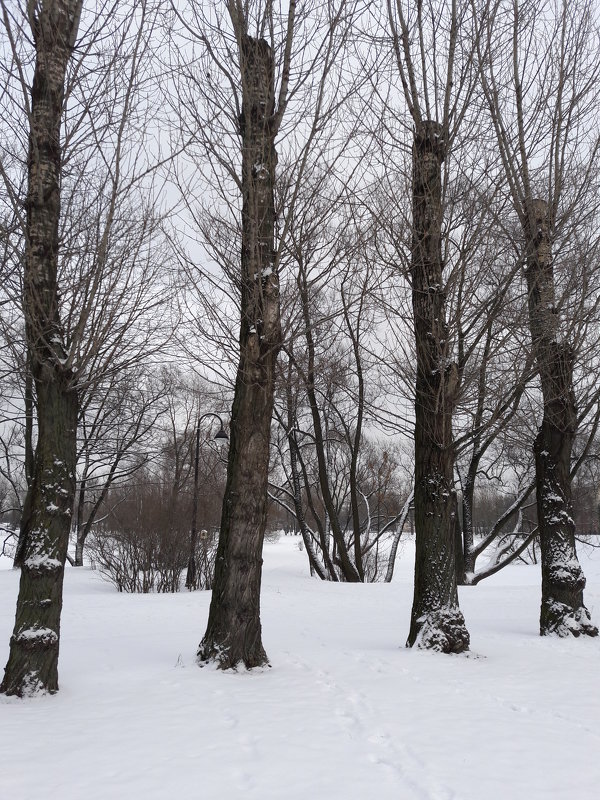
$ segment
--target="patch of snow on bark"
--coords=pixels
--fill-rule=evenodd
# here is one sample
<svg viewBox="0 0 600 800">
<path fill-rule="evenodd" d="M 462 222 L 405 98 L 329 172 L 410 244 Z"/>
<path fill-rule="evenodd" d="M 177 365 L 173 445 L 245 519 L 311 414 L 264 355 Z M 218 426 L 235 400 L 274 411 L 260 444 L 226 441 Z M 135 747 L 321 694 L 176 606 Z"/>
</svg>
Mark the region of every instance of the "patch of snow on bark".
<svg viewBox="0 0 600 800">
<path fill-rule="evenodd" d="M 27 568 L 35 570 L 56 570 L 62 568 L 62 564 L 58 559 L 45 555 L 36 555 L 28 558 L 24 563 Z"/>
</svg>

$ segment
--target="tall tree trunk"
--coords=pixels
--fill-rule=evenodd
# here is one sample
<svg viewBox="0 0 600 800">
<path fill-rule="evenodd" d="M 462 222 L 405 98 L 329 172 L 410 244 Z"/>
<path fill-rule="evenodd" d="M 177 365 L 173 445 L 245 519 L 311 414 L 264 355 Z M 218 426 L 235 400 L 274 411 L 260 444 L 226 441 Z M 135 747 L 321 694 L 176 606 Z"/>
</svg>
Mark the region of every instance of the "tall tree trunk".
<svg viewBox="0 0 600 800">
<path fill-rule="evenodd" d="M 416 538 L 415 584 L 411 623 L 407 644 L 447 652 L 462 652 L 469 647 L 469 636 L 458 602 L 455 566 L 455 525 L 456 501 L 453 485 L 454 450 L 452 434 L 452 421 L 458 377 L 457 365 L 449 362 L 441 245 L 442 206 L 441 199 L 441 166 L 447 152 L 441 125 L 432 121 L 425 121 L 416 127 L 413 149 L 413 187 L 412 291 L 417 364 L 415 411 L 415 495 L 414 499 Z"/>
<path fill-rule="evenodd" d="M 267 657 L 261 641 L 260 598 L 263 541 L 266 523 L 270 432 L 273 405 L 276 361 L 281 342 L 279 284 L 274 255 L 274 191 L 276 154 L 271 124 L 275 103 L 273 54 L 267 42 L 243 34 L 240 39 L 243 104 L 240 122 L 242 141 L 242 185 L 243 189 L 241 266 L 242 276 L 240 355 L 233 403 L 227 477 L 215 569 L 215 576 L 207 629 L 198 651 L 198 661 L 214 660 L 223 669 L 234 668 L 241 662 L 248 668 L 267 664 Z"/>
<path fill-rule="evenodd" d="M 38 436 L 34 459 L 32 482 L 28 490 L 22 521 L 19 561 L 22 567 L 14 630 L 10 642 L 10 653 L 0 691 L 10 695 L 24 696 L 42 691 L 55 692 L 58 688 L 58 660 L 63 577 L 75 491 L 77 397 L 69 371 L 64 368 L 65 356 L 58 304 L 57 278 L 61 156 L 60 133 L 66 69 L 74 42 L 81 8 L 81 0 L 49 0 L 36 6 L 37 14 L 30 17 L 36 50 L 36 60 L 32 89 L 28 167 L 27 219 L 24 279 L 24 309 L 27 343 L 31 358 L 31 369 L 36 391 Z"/>
<path fill-rule="evenodd" d="M 540 635 L 556 634 L 563 636 L 582 634 L 596 636 L 598 632 L 583 601 L 585 577 L 577 558 L 573 515 L 570 468 L 572 448 L 577 426 L 577 417 L 573 383 L 574 356 L 569 341 L 558 341 L 558 316 L 556 308 L 548 204 L 543 200 L 533 200 L 529 209 L 529 230 L 525 231 L 529 247 L 527 262 L 527 279 L 530 329 L 543 396 L 543 420 L 534 444 L 538 520 L 542 561 L 542 594 L 540 624 Z"/>
</svg>

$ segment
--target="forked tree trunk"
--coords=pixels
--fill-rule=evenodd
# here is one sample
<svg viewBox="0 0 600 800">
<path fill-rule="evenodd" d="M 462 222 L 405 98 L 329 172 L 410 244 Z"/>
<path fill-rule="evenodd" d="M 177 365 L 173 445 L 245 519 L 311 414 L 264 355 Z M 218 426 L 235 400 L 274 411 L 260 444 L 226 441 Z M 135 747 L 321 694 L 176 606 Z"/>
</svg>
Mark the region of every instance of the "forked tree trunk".
<svg viewBox="0 0 600 800">
<path fill-rule="evenodd" d="M 24 506 L 17 561 L 22 567 L 14 630 L 10 642 L 10 653 L 0 691 L 10 695 L 23 696 L 45 691 L 54 692 L 58 689 L 58 660 L 63 577 L 75 490 L 77 398 L 69 372 L 63 367 L 65 357 L 58 305 L 57 276 L 61 155 L 60 132 L 66 70 L 76 33 L 81 3 L 74 0 L 57 0 L 36 5 L 37 16 L 32 18 L 32 31 L 36 49 L 36 61 L 31 97 L 30 133 L 28 163 L 27 219 L 24 278 L 24 310 L 26 334 L 37 401 L 37 444 L 34 457 L 33 474 Z"/>
<path fill-rule="evenodd" d="M 290 472 L 293 491 L 293 500 L 296 519 L 308 556 L 311 575 L 315 574 L 323 580 L 337 580 L 334 567 L 330 560 L 328 552 L 324 549 L 324 542 L 320 542 L 323 555 L 323 564 L 319 559 L 315 551 L 312 538 L 307 525 L 302 502 L 302 493 L 299 474 L 298 457 L 299 448 L 296 438 L 296 432 L 291 426 L 288 430 L 288 443 L 290 458 Z"/>
<path fill-rule="evenodd" d="M 569 341 L 558 341 L 558 316 L 556 308 L 550 231 L 547 202 L 534 199 L 529 210 L 529 230 L 524 231 L 530 244 L 527 261 L 527 278 L 530 328 L 536 362 L 540 377 L 543 399 L 543 420 L 534 444 L 536 475 L 537 508 L 542 560 L 542 594 L 540 624 L 540 635 L 557 634 L 561 636 L 598 635 L 598 630 L 593 624 L 583 600 L 585 577 L 577 558 L 572 503 L 570 467 L 573 442 L 577 428 L 577 417 L 573 383 L 574 357 Z"/>
<path fill-rule="evenodd" d="M 286 385 L 287 435 L 290 463 L 290 473 L 292 485 L 294 510 L 299 529 L 307 552 L 311 573 L 315 573 L 323 580 L 331 579 L 337 580 L 334 567 L 330 559 L 323 533 L 321 537 L 322 563 L 318 557 L 314 548 L 312 538 L 307 525 L 302 500 L 302 491 L 299 472 L 300 451 L 298 445 L 297 438 L 295 409 L 292 394 L 292 359 L 288 363 L 288 371 Z"/>
<path fill-rule="evenodd" d="M 267 657 L 261 640 L 260 597 L 263 541 L 266 523 L 270 430 L 273 405 L 276 361 L 281 341 L 278 277 L 274 260 L 274 188 L 276 160 L 272 123 L 275 101 L 273 52 L 265 40 L 243 35 L 241 39 L 241 59 L 243 104 L 241 117 L 243 206 L 242 217 L 240 360 L 237 373 L 232 413 L 227 477 L 215 569 L 215 576 L 207 629 L 198 651 L 199 662 L 214 660 L 222 669 L 233 668 L 242 663 L 248 668 L 267 664 Z"/>
<path fill-rule="evenodd" d="M 454 449 L 452 434 L 452 421 L 458 377 L 457 366 L 448 360 L 448 335 L 445 320 L 445 299 L 441 245 L 442 208 L 441 201 L 441 166 L 447 152 L 441 125 L 427 120 L 416 128 L 413 149 L 413 188 L 412 291 L 417 364 L 415 411 L 415 494 L 414 498 L 416 541 L 415 587 L 410 629 L 407 644 L 447 652 L 460 652 L 469 648 L 469 636 L 458 603 L 455 566 L 455 526 L 456 500 L 453 488 Z"/>
<path fill-rule="evenodd" d="M 304 270 L 302 270 L 297 280 L 305 328 L 305 333 L 308 361 L 306 375 L 306 393 L 313 425 L 315 450 L 318 468 L 318 478 L 325 515 L 325 536 L 328 540 L 330 532 L 333 539 L 333 547 L 330 559 L 333 564 L 338 567 L 344 580 L 350 582 L 361 582 L 361 577 L 357 564 L 353 562 L 331 491 L 327 450 L 327 422 L 326 418 L 324 431 L 321 419 L 321 405 L 316 391 L 314 331 L 311 320 L 309 288 Z"/>
</svg>

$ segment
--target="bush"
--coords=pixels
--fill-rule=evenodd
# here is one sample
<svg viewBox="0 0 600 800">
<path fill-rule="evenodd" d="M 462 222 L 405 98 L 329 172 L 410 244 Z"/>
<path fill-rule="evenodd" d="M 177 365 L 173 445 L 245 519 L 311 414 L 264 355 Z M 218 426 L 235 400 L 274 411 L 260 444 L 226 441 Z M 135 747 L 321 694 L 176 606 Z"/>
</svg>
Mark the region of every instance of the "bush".
<svg viewBox="0 0 600 800">
<path fill-rule="evenodd" d="M 182 587 L 190 553 L 190 535 L 187 531 L 185 536 L 169 530 L 165 535 L 157 536 L 147 531 L 122 531 L 95 535 L 89 543 L 89 552 L 95 566 L 103 576 L 121 592 L 134 593 L 145 593 L 152 592 L 167 593 L 179 591 Z M 196 550 L 197 588 L 208 589 L 212 586 L 217 537 L 213 534 L 207 538 L 199 540 Z"/>
</svg>

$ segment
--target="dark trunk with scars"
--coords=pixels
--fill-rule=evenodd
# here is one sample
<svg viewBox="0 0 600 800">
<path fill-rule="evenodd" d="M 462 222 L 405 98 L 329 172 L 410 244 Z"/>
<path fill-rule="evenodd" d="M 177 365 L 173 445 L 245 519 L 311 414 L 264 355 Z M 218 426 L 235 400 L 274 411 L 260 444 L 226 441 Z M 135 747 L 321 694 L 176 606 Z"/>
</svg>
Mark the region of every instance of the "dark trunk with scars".
<svg viewBox="0 0 600 800">
<path fill-rule="evenodd" d="M 24 311 L 31 370 L 36 389 L 38 437 L 34 458 L 32 479 L 24 506 L 17 561 L 22 567 L 14 630 L 10 642 L 9 658 L 0 690 L 6 694 L 23 696 L 45 691 L 54 692 L 58 689 L 58 660 L 63 577 L 75 490 L 77 399 L 71 375 L 64 367 L 63 333 L 58 308 L 57 277 L 61 155 L 60 132 L 66 70 L 82 3 L 57 0 L 42 5 L 32 22 L 36 53 L 36 64 L 32 89 L 28 170 L 27 220 L 24 279 Z"/>
<path fill-rule="evenodd" d="M 241 42 L 241 57 L 243 105 L 240 123 L 243 149 L 242 168 L 243 199 L 241 268 L 242 274 L 240 353 L 232 413 L 227 477 L 208 626 L 198 652 L 199 661 L 215 660 L 222 669 L 234 668 L 241 663 L 249 668 L 267 664 L 267 657 L 261 641 L 260 595 L 263 542 L 266 522 L 270 431 L 274 392 L 275 367 L 281 340 L 278 277 L 274 260 L 274 189 L 276 158 L 272 120 L 275 102 L 273 53 L 266 41 L 243 35 Z"/>
<path fill-rule="evenodd" d="M 415 494 L 414 498 L 416 542 L 415 587 L 410 629 L 407 644 L 447 652 L 460 652 L 469 648 L 469 636 L 458 603 L 455 568 L 455 526 L 456 500 L 453 488 L 454 451 L 452 433 L 452 420 L 458 376 L 456 365 L 448 360 L 448 336 L 445 321 L 445 299 L 441 245 L 442 208 L 441 199 L 441 166 L 447 152 L 441 125 L 427 120 L 416 128 L 413 149 L 413 188 L 412 291 L 417 364 L 415 415 Z"/>
<path fill-rule="evenodd" d="M 572 449 L 577 427 L 577 417 L 573 383 L 574 355 L 568 341 L 558 341 L 558 317 L 556 308 L 548 204 L 542 200 L 533 200 L 529 209 L 527 240 L 530 244 L 527 261 L 527 278 L 530 328 L 543 397 L 543 420 L 534 444 L 538 520 L 542 561 L 542 596 L 540 622 L 540 635 L 556 634 L 560 636 L 598 635 L 598 629 L 593 625 L 583 599 L 583 592 L 586 581 L 577 557 L 573 516 L 570 467 Z"/>
</svg>

